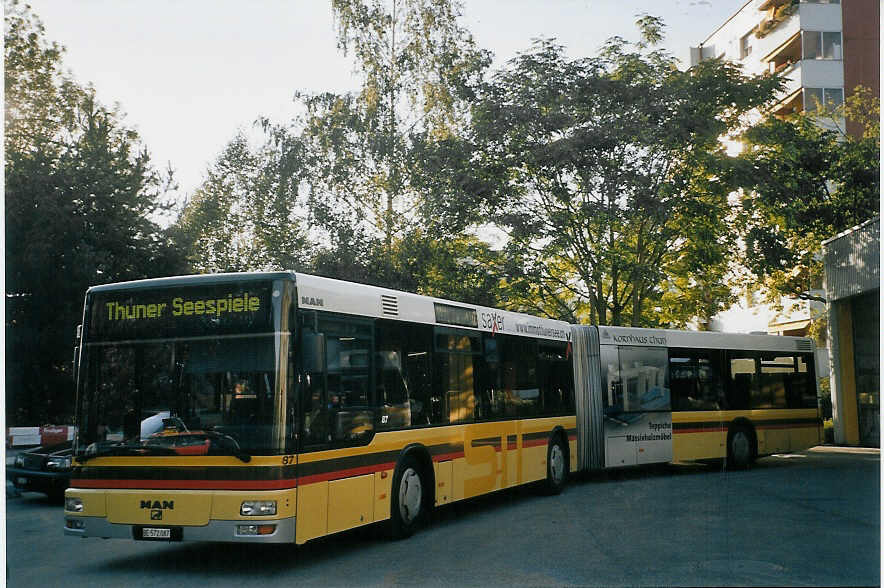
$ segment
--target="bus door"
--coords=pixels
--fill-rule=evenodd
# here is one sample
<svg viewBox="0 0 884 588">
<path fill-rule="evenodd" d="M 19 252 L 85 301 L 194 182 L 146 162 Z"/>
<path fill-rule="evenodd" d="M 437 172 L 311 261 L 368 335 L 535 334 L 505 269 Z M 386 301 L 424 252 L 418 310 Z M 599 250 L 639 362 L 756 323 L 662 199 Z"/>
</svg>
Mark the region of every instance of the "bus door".
<svg viewBox="0 0 884 588">
<path fill-rule="evenodd" d="M 600 357 L 604 414 L 605 467 L 620 467 L 641 464 L 672 461 L 672 425 L 670 395 L 668 380 L 668 355 L 666 347 L 653 347 L 614 345 L 600 345 Z"/>
<path fill-rule="evenodd" d="M 374 416 L 371 393 L 373 331 L 371 322 L 350 318 L 320 316 L 314 321 L 308 321 L 302 328 L 303 370 L 301 393 L 302 421 L 302 451 L 312 451 L 366 444 L 374 431 Z"/>
<path fill-rule="evenodd" d="M 341 317 L 310 312 L 302 314 L 301 328 L 300 411 L 300 454 L 298 458 L 298 542 L 371 522 L 373 518 L 373 474 L 360 475 L 354 467 L 360 461 L 350 448 L 368 445 L 375 431 L 375 414 L 372 391 L 373 326 L 371 322 L 353 317 Z"/>
</svg>

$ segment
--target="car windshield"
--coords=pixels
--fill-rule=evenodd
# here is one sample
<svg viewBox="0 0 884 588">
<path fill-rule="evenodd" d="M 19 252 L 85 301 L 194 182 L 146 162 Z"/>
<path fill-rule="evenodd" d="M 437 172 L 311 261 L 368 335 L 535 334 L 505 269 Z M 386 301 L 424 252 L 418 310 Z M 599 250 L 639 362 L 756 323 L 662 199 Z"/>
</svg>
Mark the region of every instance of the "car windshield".
<svg viewBox="0 0 884 588">
<path fill-rule="evenodd" d="M 101 343 L 89 345 L 86 351 L 85 383 L 80 398 L 77 455 L 112 455 L 207 454 L 225 452 L 256 454 L 276 453 L 280 450 L 276 425 L 280 420 L 276 398 L 274 337 L 270 335 L 240 337 L 235 336 L 164 340 L 141 343 Z M 208 448 L 204 453 L 200 448 L 201 442 Z M 187 445 L 187 450 L 173 450 Z"/>
</svg>

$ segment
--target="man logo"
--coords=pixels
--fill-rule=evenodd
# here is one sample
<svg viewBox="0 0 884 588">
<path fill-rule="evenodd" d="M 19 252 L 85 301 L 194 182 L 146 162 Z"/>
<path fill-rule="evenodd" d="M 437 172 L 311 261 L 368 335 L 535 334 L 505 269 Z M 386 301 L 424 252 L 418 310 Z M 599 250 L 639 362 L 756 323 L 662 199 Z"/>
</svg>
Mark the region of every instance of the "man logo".
<svg viewBox="0 0 884 588">
<path fill-rule="evenodd" d="M 169 501 L 165 500 L 161 501 L 157 500 L 140 500 L 140 509 L 167 510 L 165 509 L 172 510 L 174 509 L 174 501 L 170 500 Z"/>
<path fill-rule="evenodd" d="M 163 511 L 161 510 L 151 510 L 150 517 L 151 520 L 162 520 Z"/>
</svg>

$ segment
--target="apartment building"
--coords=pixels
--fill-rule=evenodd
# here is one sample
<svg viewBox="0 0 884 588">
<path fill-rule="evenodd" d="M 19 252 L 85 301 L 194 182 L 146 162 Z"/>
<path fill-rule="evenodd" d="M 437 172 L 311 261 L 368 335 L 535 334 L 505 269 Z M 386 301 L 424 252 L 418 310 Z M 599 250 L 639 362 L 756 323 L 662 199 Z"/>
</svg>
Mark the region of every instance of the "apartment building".
<svg viewBox="0 0 884 588">
<path fill-rule="evenodd" d="M 785 87 L 772 111 L 780 116 L 799 111 L 811 113 L 823 106 L 836 107 L 860 85 L 871 88 L 880 99 L 880 0 L 750 0 L 695 48 L 691 46 L 691 66 L 705 59 L 720 58 L 741 63 L 747 75 L 774 71 L 785 78 Z M 828 316 L 828 349 L 818 349 L 817 377 L 831 376 L 835 442 L 853 445 L 879 446 L 879 311 L 880 293 L 878 267 L 879 219 L 823 244 L 826 260 L 826 289 L 809 293 L 828 299 L 828 305 L 812 300 L 781 300 L 779 305 L 770 306 L 749 298 L 714 318 L 709 325 L 712 330 L 763 332 L 804 336 L 811 321 Z M 822 117 L 816 119 L 821 126 L 844 129 L 855 136 L 862 132 L 850 122 Z"/>
<path fill-rule="evenodd" d="M 797 111 L 813 112 L 821 106 L 839 106 L 858 84 L 869 87 L 879 94 L 880 80 L 880 4 L 878 0 L 750 0 L 713 32 L 699 46 L 691 48 L 691 65 L 710 58 L 722 58 L 741 63 L 748 74 L 776 72 L 785 77 L 785 88 L 773 112 L 782 115 Z M 821 120 L 820 124 L 844 127 L 844 121 L 830 121 Z M 846 130 L 854 133 L 859 132 L 851 124 Z"/>
</svg>

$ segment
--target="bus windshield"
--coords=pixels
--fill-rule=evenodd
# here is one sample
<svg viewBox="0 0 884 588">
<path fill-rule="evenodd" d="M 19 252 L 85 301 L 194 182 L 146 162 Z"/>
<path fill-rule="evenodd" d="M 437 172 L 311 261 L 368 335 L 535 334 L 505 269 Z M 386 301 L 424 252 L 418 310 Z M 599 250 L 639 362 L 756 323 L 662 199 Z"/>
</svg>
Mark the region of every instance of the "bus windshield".
<svg viewBox="0 0 884 588">
<path fill-rule="evenodd" d="M 226 455 L 273 454 L 283 452 L 284 402 L 277 400 L 276 366 L 280 340 L 274 328 L 274 301 L 280 301 L 281 283 L 268 280 L 231 280 L 154 288 L 121 288 L 95 292 L 87 297 L 85 341 L 80 367 L 77 457 L 109 455 Z"/>
<path fill-rule="evenodd" d="M 215 455 L 238 451 L 261 454 L 277 453 L 274 429 L 276 421 L 274 339 L 272 335 L 137 343 L 101 344 L 89 347 L 87 354 L 87 380 L 82 399 L 78 455 L 103 454 L 131 455 L 148 454 Z"/>
</svg>

